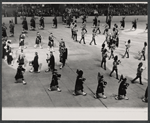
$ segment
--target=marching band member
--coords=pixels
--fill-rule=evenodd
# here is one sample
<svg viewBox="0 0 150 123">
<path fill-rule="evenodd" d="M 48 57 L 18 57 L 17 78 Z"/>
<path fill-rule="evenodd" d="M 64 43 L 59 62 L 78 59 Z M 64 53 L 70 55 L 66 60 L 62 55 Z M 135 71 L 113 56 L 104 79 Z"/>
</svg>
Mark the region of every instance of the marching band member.
<svg viewBox="0 0 150 123">
<path fill-rule="evenodd" d="M 101 33 L 100 28 L 100 21 L 99 19 L 97 24 L 96 31 L 97 34 L 97 31 L 99 31 L 99 35 Z"/>
<path fill-rule="evenodd" d="M 57 17 L 55 16 L 53 20 L 53 26 L 51 27 L 56 28 L 57 28 Z"/>
<path fill-rule="evenodd" d="M 140 54 L 141 54 L 141 55 L 139 59 L 140 61 L 142 58 L 143 57 L 144 62 L 145 60 L 145 52 L 147 44 L 147 42 L 144 42 L 144 46 Z"/>
<path fill-rule="evenodd" d="M 26 48 L 28 47 L 24 46 L 24 42 L 25 38 L 26 37 L 25 32 L 22 32 L 19 37 L 19 49 Z"/>
<path fill-rule="evenodd" d="M 31 61 L 30 64 L 32 66 L 29 72 L 32 72 L 30 73 L 35 72 L 39 73 L 40 71 L 39 67 L 40 67 L 38 60 L 39 59 L 38 54 L 36 51 L 35 54 L 34 60 Z"/>
<path fill-rule="evenodd" d="M 10 32 L 10 37 L 13 37 L 14 35 L 14 31 L 15 23 L 14 25 L 13 20 L 10 20 L 10 26 L 9 24 Z"/>
<path fill-rule="evenodd" d="M 92 40 L 89 45 L 93 44 L 92 43 L 93 41 L 96 46 L 96 43 L 95 39 L 96 33 L 96 32 L 94 27 L 92 35 Z"/>
<path fill-rule="evenodd" d="M 125 42 L 125 44 L 126 50 L 124 56 L 122 57 L 123 59 L 126 55 L 127 53 L 127 58 L 129 58 L 129 54 L 130 42 L 132 41 L 128 40 L 128 42 Z"/>
<path fill-rule="evenodd" d="M 48 38 L 49 39 L 48 46 L 48 50 L 51 50 L 51 47 L 53 52 L 54 42 L 54 38 L 55 38 L 51 32 Z"/>
<path fill-rule="evenodd" d="M 68 51 L 65 45 L 65 41 L 64 43 L 63 39 L 61 39 L 60 46 L 59 45 L 60 58 L 60 62 L 62 63 L 60 67 L 61 70 L 65 65 L 66 59 L 67 59 Z"/>
<path fill-rule="evenodd" d="M 47 59 L 46 60 L 48 64 L 48 68 L 45 72 L 53 71 L 52 72 L 55 70 L 55 58 L 52 51 L 50 51 L 50 57 L 47 53 Z"/>
<path fill-rule="evenodd" d="M 130 84 L 126 82 L 127 80 L 127 78 L 124 78 L 123 75 L 122 75 L 119 81 L 120 82 L 121 82 L 119 86 L 118 92 L 118 96 L 115 97 L 116 100 L 120 100 L 123 99 L 128 100 L 129 99 L 126 95 L 127 92 L 126 91 L 129 85 Z"/>
<path fill-rule="evenodd" d="M 104 28 L 103 36 L 104 35 L 106 31 L 108 34 L 109 29 L 109 25 L 106 23 L 104 26 L 105 30 Z"/>
<path fill-rule="evenodd" d="M 77 26 L 78 25 L 74 24 L 73 33 L 73 40 L 77 42 L 77 33 L 78 31 Z"/>
<path fill-rule="evenodd" d="M 37 33 L 37 37 L 36 38 L 34 47 L 36 48 L 38 45 L 42 50 L 42 46 L 41 43 L 42 37 L 38 31 Z"/>
<path fill-rule="evenodd" d="M 124 31 L 125 25 L 125 17 L 122 17 L 122 20 L 120 21 L 121 25 L 120 24 L 120 29 L 123 29 Z"/>
<path fill-rule="evenodd" d="M 6 33 L 7 28 L 4 22 L 2 25 L 2 37 L 5 37 L 3 38 L 7 37 L 7 31 Z"/>
<path fill-rule="evenodd" d="M 19 53 L 17 62 L 18 64 L 24 66 L 22 65 L 26 66 L 25 61 L 26 61 L 25 56 L 24 52 L 23 54 L 23 49 L 21 49 L 21 53 Z"/>
<path fill-rule="evenodd" d="M 106 70 L 106 58 L 108 57 L 107 53 L 107 49 L 104 49 L 103 53 L 102 54 L 102 58 L 101 67 L 102 67 L 104 63 L 104 70 Z"/>
<path fill-rule="evenodd" d="M 23 32 L 25 32 L 26 33 L 28 29 L 28 24 L 26 18 L 27 17 L 24 17 L 22 23 Z"/>
<path fill-rule="evenodd" d="M 108 83 L 104 81 L 103 78 L 104 78 L 102 74 L 101 76 L 99 72 L 98 73 L 98 84 L 97 88 L 96 93 L 94 96 L 94 98 L 97 98 L 95 99 L 100 98 L 106 99 L 107 98 L 104 94 L 104 89 L 107 84 Z"/>
<path fill-rule="evenodd" d="M 110 76 L 112 76 L 112 74 L 115 70 L 116 74 L 116 79 L 118 79 L 118 68 L 117 67 L 121 62 L 122 61 L 118 60 L 118 56 L 115 56 L 114 58 L 113 67 L 112 72 L 111 70 Z"/>
<path fill-rule="evenodd" d="M 85 33 L 86 33 L 82 27 L 81 38 L 81 40 L 79 42 L 80 44 L 83 39 L 83 43 L 86 44 L 85 41 Z"/>
<path fill-rule="evenodd" d="M 18 83 L 20 79 L 21 79 L 21 80 L 24 85 L 27 84 L 24 80 L 24 76 L 22 75 L 25 73 L 25 69 L 21 66 L 23 65 L 19 65 L 17 69 L 17 72 L 15 76 L 16 82 L 14 83 Z"/>
<path fill-rule="evenodd" d="M 133 22 L 132 20 L 132 28 L 130 30 L 134 29 L 135 31 L 137 28 L 137 23 L 138 17 L 136 20 L 135 18 Z"/>
<path fill-rule="evenodd" d="M 78 70 L 77 68 L 76 74 L 77 72 L 77 76 L 75 85 L 75 89 L 73 93 L 73 95 L 77 96 L 75 95 L 81 95 L 86 96 L 87 94 L 83 91 L 84 87 L 83 88 L 84 81 L 87 79 L 83 78 L 83 71 L 82 70 Z"/>
<path fill-rule="evenodd" d="M 146 23 L 146 27 L 144 31 L 145 33 L 147 31 L 148 33 L 148 23 Z"/>
<path fill-rule="evenodd" d="M 36 26 L 35 20 L 34 16 L 33 16 L 30 21 L 30 29 L 31 31 L 35 30 Z"/>
<path fill-rule="evenodd" d="M 97 27 L 97 16 L 95 16 L 95 18 L 93 20 L 93 26 L 94 28 Z"/>
<path fill-rule="evenodd" d="M 143 86 L 142 79 L 142 74 L 143 70 L 147 69 L 143 67 L 142 68 L 143 64 L 141 61 L 138 66 L 137 71 L 136 77 L 132 80 L 131 79 L 131 83 L 134 83 L 135 80 L 139 78 L 141 86 L 142 84 Z"/>
<path fill-rule="evenodd" d="M 72 22 L 71 25 L 71 38 L 74 38 L 73 31 L 74 26 L 74 22 Z"/>
<path fill-rule="evenodd" d="M 109 60 L 112 58 L 114 58 L 114 56 L 115 44 L 112 42 L 110 42 L 110 47 L 109 47 L 111 51 L 109 58 Z"/>
<path fill-rule="evenodd" d="M 86 23 L 86 19 L 83 24 L 82 22 L 82 30 L 84 30 L 87 34 Z"/>
<path fill-rule="evenodd" d="M 53 90 L 57 89 L 58 92 L 61 92 L 61 90 L 58 84 L 59 84 L 58 81 L 60 79 L 61 75 L 57 73 L 56 69 L 55 71 L 52 72 L 52 79 L 50 85 L 51 86 L 47 89 L 50 91 L 54 91 Z"/>
<path fill-rule="evenodd" d="M 44 17 L 42 16 L 41 15 L 39 22 L 39 29 L 44 29 L 45 25 L 44 21 Z"/>
</svg>

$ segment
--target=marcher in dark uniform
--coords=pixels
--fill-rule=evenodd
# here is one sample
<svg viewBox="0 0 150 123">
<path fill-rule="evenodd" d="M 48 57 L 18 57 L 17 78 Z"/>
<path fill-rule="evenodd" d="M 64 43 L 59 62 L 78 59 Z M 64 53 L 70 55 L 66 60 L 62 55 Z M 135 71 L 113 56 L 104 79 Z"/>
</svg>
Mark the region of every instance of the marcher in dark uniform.
<svg viewBox="0 0 150 123">
<path fill-rule="evenodd" d="M 30 30 L 35 30 L 36 26 L 35 20 L 34 16 L 33 16 L 30 21 Z"/>
<path fill-rule="evenodd" d="M 118 60 L 118 56 L 115 56 L 114 58 L 113 67 L 112 72 L 111 70 L 110 76 L 112 76 L 112 74 L 115 70 L 116 74 L 116 79 L 118 79 L 118 68 L 117 67 L 121 62 L 122 61 Z"/>
<path fill-rule="evenodd" d="M 97 88 L 96 93 L 94 96 L 94 98 L 97 98 L 95 99 L 100 98 L 106 99 L 107 98 L 104 94 L 104 89 L 107 84 L 108 83 L 104 81 L 103 78 L 104 78 L 102 74 L 101 76 L 99 72 L 98 75 L 98 84 Z M 101 95 L 100 96 L 100 94 L 101 94 Z"/>
<path fill-rule="evenodd" d="M 89 45 L 93 44 L 92 43 L 93 41 L 96 46 L 96 43 L 95 39 L 96 33 L 95 28 L 94 30 L 93 28 L 92 39 Z"/>
<path fill-rule="evenodd" d="M 122 20 L 120 21 L 121 25 L 120 24 L 120 29 L 124 29 L 125 27 L 125 17 L 122 17 Z"/>
<path fill-rule="evenodd" d="M 136 30 L 137 28 L 137 20 L 139 19 L 134 19 L 136 20 L 132 21 L 132 26 L 131 31 L 132 29 Z"/>
<path fill-rule="evenodd" d="M 51 32 L 48 38 L 49 42 L 48 43 L 48 50 L 51 50 L 51 47 L 53 51 L 54 43 L 54 39 L 52 38 L 55 38 Z"/>
<path fill-rule="evenodd" d="M 107 53 L 107 49 L 104 49 L 103 53 L 102 54 L 102 59 L 101 66 L 102 68 L 104 63 L 104 70 L 106 70 L 106 58 L 108 57 Z"/>
<path fill-rule="evenodd" d="M 126 49 L 125 53 L 122 58 L 124 58 L 126 55 L 127 53 L 127 58 L 129 58 L 129 54 L 130 42 L 132 41 L 128 40 L 128 42 L 125 42 Z"/>
<path fill-rule="evenodd" d="M 55 16 L 53 20 L 53 26 L 51 27 L 56 28 L 57 28 L 57 17 Z"/>
<path fill-rule="evenodd" d="M 3 23 L 2 26 L 2 37 L 5 37 L 3 38 L 7 37 L 7 31 L 6 33 L 7 27 L 6 28 L 5 23 Z"/>
<path fill-rule="evenodd" d="M 14 31 L 15 23 L 14 25 L 13 20 L 10 20 L 10 26 L 9 24 L 10 32 L 10 37 L 13 37 L 14 35 Z"/>
<path fill-rule="evenodd" d="M 131 79 L 131 83 L 134 83 L 135 80 L 139 78 L 141 86 L 142 84 L 143 86 L 142 79 L 142 74 L 143 70 L 147 69 L 143 67 L 142 68 L 143 64 L 141 61 L 138 66 L 137 71 L 136 77 L 132 80 Z"/>
<path fill-rule="evenodd" d="M 52 72 L 52 79 L 50 85 L 51 86 L 47 89 L 50 91 L 52 91 L 56 89 L 58 92 L 61 92 L 61 88 L 60 90 L 58 83 L 58 79 L 62 76 L 59 74 L 58 74 L 56 70 Z"/>
<path fill-rule="evenodd" d="M 23 65 L 19 65 L 17 69 L 17 72 L 15 76 L 16 82 L 14 83 L 18 83 L 21 79 L 21 81 L 24 85 L 27 84 L 24 80 L 24 76 L 23 75 L 25 71 L 25 69 L 21 66 Z"/>
<path fill-rule="evenodd" d="M 110 13 L 107 20 L 107 23 L 109 27 L 110 30 L 111 27 L 111 23 L 112 17 Z"/>
<path fill-rule="evenodd" d="M 86 17 L 87 19 L 86 15 L 83 15 L 82 20 L 82 25 L 85 21 L 86 23 Z"/>
<path fill-rule="evenodd" d="M 93 27 L 97 27 L 97 16 L 95 16 L 95 18 L 93 20 Z"/>
<path fill-rule="evenodd" d="M 83 39 L 83 43 L 86 44 L 85 41 L 85 33 L 86 33 L 82 27 L 81 38 L 81 40 L 79 42 L 80 44 Z"/>
<path fill-rule="evenodd" d="M 6 55 L 6 41 L 7 41 L 4 37 L 2 40 L 2 50 L 3 48 L 2 53 L 2 58 L 5 59 Z"/>
<path fill-rule="evenodd" d="M 36 48 L 38 45 L 42 50 L 42 46 L 41 43 L 42 37 L 38 31 L 37 33 L 37 37 L 36 38 L 34 47 Z"/>
<path fill-rule="evenodd" d="M 12 64 L 13 58 L 11 48 L 10 46 L 7 52 L 7 61 L 8 65 L 14 65 Z"/>
<path fill-rule="evenodd" d="M 36 51 L 35 54 L 34 60 L 32 60 L 30 64 L 32 65 L 32 66 L 29 72 L 32 72 L 30 73 L 35 72 L 39 73 L 40 72 L 39 68 L 39 64 L 38 59 L 39 59 L 38 54 Z"/>
<path fill-rule="evenodd" d="M 83 91 L 84 87 L 83 88 L 84 81 L 87 79 L 83 78 L 83 71 L 82 70 L 78 70 L 77 68 L 76 74 L 77 72 L 77 76 L 75 85 L 75 89 L 73 93 L 73 95 L 77 96 L 75 95 L 81 95 L 86 96 L 87 94 Z"/>
<path fill-rule="evenodd" d="M 144 42 L 144 46 L 140 54 L 142 55 L 140 56 L 139 60 L 143 59 L 141 58 L 143 57 L 144 62 L 146 58 L 145 57 L 145 52 L 147 44 L 147 42 Z"/>
<path fill-rule="evenodd" d="M 55 59 L 52 51 L 50 51 L 50 57 L 47 53 L 47 59 L 46 60 L 48 64 L 48 68 L 45 72 L 53 71 L 52 72 L 55 70 Z"/>
<path fill-rule="evenodd" d="M 27 17 L 23 18 L 22 24 L 23 32 L 27 32 L 28 28 L 28 24 L 26 18 Z"/>
<path fill-rule="evenodd" d="M 73 31 L 74 26 L 74 22 L 72 22 L 71 25 L 71 38 L 74 38 Z"/>
<path fill-rule="evenodd" d="M 101 33 L 100 28 L 100 21 L 99 19 L 97 24 L 96 31 L 97 34 L 97 31 L 99 31 L 99 35 Z"/>
<path fill-rule="evenodd" d="M 103 55 L 105 48 L 105 43 L 103 43 L 102 46 L 101 50 L 102 54 L 102 58 L 103 56 Z"/>
<path fill-rule="evenodd" d="M 60 58 L 60 62 L 62 63 L 60 67 L 61 70 L 65 65 L 67 58 L 68 54 L 68 50 L 65 45 L 65 41 L 64 43 L 63 39 L 61 39 L 60 46 L 59 45 Z"/>
<path fill-rule="evenodd" d="M 44 17 L 42 16 L 41 15 L 39 22 L 39 29 L 44 29 L 45 25 L 44 21 Z"/>
<path fill-rule="evenodd" d="M 10 42 L 11 43 L 8 39 L 6 42 L 5 48 L 4 46 L 6 52 L 5 53 L 5 57 L 6 55 L 5 60 L 8 60 L 7 61 L 7 63 L 10 64 L 12 64 L 8 61 L 10 61 L 9 56 L 11 55 L 9 55 L 11 52 Z M 7 58 L 7 59 L 6 59 L 6 58 Z"/>
<path fill-rule="evenodd" d="M 120 100 L 123 99 L 128 100 L 129 99 L 126 95 L 127 91 L 126 93 L 127 88 L 129 85 L 129 83 L 126 83 L 127 79 L 128 78 L 124 78 L 123 75 L 122 75 L 119 81 L 120 82 L 121 82 L 119 86 L 118 93 L 118 94 L 115 98 L 116 100 Z"/>
<path fill-rule="evenodd" d="M 148 102 L 148 86 L 147 86 L 144 97 L 142 100 L 144 102 Z"/>
<path fill-rule="evenodd" d="M 106 23 L 104 26 L 105 30 L 104 28 L 103 36 L 104 35 L 106 31 L 108 34 L 109 29 L 109 25 Z"/>
</svg>

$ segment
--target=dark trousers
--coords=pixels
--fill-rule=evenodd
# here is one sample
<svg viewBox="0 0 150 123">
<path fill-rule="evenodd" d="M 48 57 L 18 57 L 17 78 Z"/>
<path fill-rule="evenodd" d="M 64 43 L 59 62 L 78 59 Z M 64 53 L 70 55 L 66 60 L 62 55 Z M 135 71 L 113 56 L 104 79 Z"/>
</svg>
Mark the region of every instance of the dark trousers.
<svg viewBox="0 0 150 123">
<path fill-rule="evenodd" d="M 140 83 L 142 83 L 142 77 L 140 76 L 136 76 L 132 81 L 132 83 L 139 78 Z"/>
<path fill-rule="evenodd" d="M 127 58 L 129 58 L 129 52 L 126 50 L 124 55 L 123 58 L 127 55 Z"/>
<path fill-rule="evenodd" d="M 81 39 L 79 43 L 81 43 L 82 39 L 84 44 L 85 44 L 85 38 L 83 37 L 81 37 Z"/>
<path fill-rule="evenodd" d="M 142 58 L 142 56 L 144 61 L 145 59 L 145 53 L 142 53 L 141 57 L 138 59 L 141 60 Z"/>
<path fill-rule="evenodd" d="M 101 63 L 101 67 L 102 67 L 104 63 L 104 68 L 106 71 L 106 61 L 104 60 L 103 59 Z"/>
<path fill-rule="evenodd" d="M 147 100 L 148 97 L 148 86 L 145 92 L 145 97 Z"/>
<path fill-rule="evenodd" d="M 110 74 L 110 77 L 115 70 L 116 73 L 116 77 L 118 80 L 118 70 L 113 68 Z"/>
<path fill-rule="evenodd" d="M 91 40 L 90 45 L 91 45 L 93 41 L 96 46 L 96 43 L 95 38 L 92 38 L 92 42 Z"/>
</svg>

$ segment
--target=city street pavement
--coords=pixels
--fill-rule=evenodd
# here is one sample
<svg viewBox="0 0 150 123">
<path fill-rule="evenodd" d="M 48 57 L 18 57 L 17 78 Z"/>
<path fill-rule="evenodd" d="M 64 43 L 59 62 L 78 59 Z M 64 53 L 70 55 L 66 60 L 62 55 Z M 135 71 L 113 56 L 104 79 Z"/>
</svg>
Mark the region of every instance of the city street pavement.
<svg viewBox="0 0 150 123">
<path fill-rule="evenodd" d="M 37 48 L 35 50 L 34 45 L 37 31 L 29 31 L 25 40 L 25 44 L 27 47 L 24 52 L 28 61 L 33 60 L 35 51 L 37 51 L 39 55 L 39 63 L 42 63 L 42 68 L 40 73 L 29 73 L 30 67 L 28 64 L 26 67 L 26 71 L 24 75 L 25 80 L 27 83 L 27 85 L 23 85 L 22 83 L 14 83 L 15 81 L 14 77 L 16 73 L 17 64 L 15 59 L 15 63 L 12 67 L 7 65 L 6 61 L 2 60 L 2 107 L 69 107 L 88 107 L 113 108 L 147 108 L 148 104 L 141 101 L 145 93 L 146 88 L 148 84 L 148 54 L 146 54 L 146 61 L 141 60 L 146 68 L 142 74 L 142 81 L 144 85 L 140 85 L 138 80 L 133 84 L 131 84 L 131 80 L 136 77 L 137 67 L 140 61 L 138 59 L 138 51 L 142 50 L 145 41 L 148 42 L 148 36 L 146 32 L 143 32 L 145 28 L 145 22 L 138 22 L 137 31 L 130 31 L 131 26 L 132 22 L 127 22 L 126 25 L 125 30 L 120 30 L 120 34 L 119 38 L 120 40 L 119 47 L 115 50 L 114 54 L 118 56 L 121 61 L 121 63 L 118 68 L 119 75 L 123 74 L 127 79 L 128 83 L 130 84 L 127 90 L 127 96 L 130 100 L 115 100 L 114 96 L 118 94 L 118 89 L 119 85 L 118 80 L 114 77 L 116 77 L 114 72 L 110 78 L 109 74 L 112 69 L 112 65 L 113 59 L 107 61 L 107 71 L 100 67 L 101 61 L 101 45 L 105 39 L 105 35 L 99 34 L 96 37 L 96 41 L 97 45 L 89 45 L 92 38 L 92 23 L 87 23 L 87 33 L 85 39 L 86 44 L 81 44 L 72 40 L 71 35 L 71 28 L 65 28 L 65 25 L 59 24 L 57 29 L 52 28 L 51 24 L 45 24 L 45 30 L 38 30 L 43 37 L 42 41 L 43 49 Z M 62 91 L 62 92 L 53 91 L 51 92 L 47 90 L 51 81 L 52 73 L 44 73 L 47 68 L 46 57 L 46 53 L 50 53 L 47 49 L 48 39 L 49 32 L 52 32 L 56 39 L 54 39 L 55 45 L 53 54 L 54 54 L 56 63 L 56 67 L 59 73 L 62 75 L 59 82 L 59 85 Z M 76 73 L 76 69 L 82 69 L 84 72 L 83 76 L 87 79 L 84 84 L 84 90 L 87 94 L 87 96 L 73 96 L 72 93 L 74 89 L 77 74 Z M 104 80 L 108 82 L 106 87 L 104 91 L 108 99 L 94 99 L 93 96 L 96 91 L 97 85 L 98 84 L 97 77 L 98 71 L 104 76 Z M 63 69 L 59 69 L 60 64 L 59 59 L 59 42 L 62 38 L 64 40 L 68 49 L 68 57 L 66 65 Z M 15 55 L 18 51 L 18 42 L 19 36 L 22 30 L 22 25 L 15 25 L 15 37 L 8 39 L 12 40 L 12 49 Z M 131 39 L 130 58 L 126 58 L 122 59 L 122 55 L 124 54 L 125 50 L 125 41 Z M 78 41 L 81 37 L 81 24 L 78 24 Z M 103 33 L 104 28 L 101 25 L 101 32 Z M 148 46 L 145 51 L 148 52 Z M 8 36 L 9 34 L 9 30 L 7 30 Z M 120 28 L 120 23 L 117 23 L 119 26 Z"/>
</svg>

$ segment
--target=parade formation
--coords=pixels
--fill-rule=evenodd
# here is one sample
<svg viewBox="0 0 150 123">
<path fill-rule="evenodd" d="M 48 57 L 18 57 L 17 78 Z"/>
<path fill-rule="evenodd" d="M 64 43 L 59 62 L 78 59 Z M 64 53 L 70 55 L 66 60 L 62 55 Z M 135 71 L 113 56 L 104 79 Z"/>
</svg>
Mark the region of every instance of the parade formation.
<svg viewBox="0 0 150 123">
<path fill-rule="evenodd" d="M 102 25 L 97 14 L 93 19 L 93 24 L 91 24 L 92 32 L 87 29 L 87 25 L 88 15 L 85 14 L 79 17 L 82 19 L 82 26 L 78 26 L 77 18 L 73 16 L 69 13 L 68 15 L 63 17 L 63 23 L 67 30 L 71 30 L 70 32 L 70 36 L 74 42 L 85 45 L 93 45 L 91 44 L 97 45 L 97 41 L 95 37 L 99 35 L 100 37 L 101 35 L 105 36 L 105 40 L 101 42 L 103 42 L 101 47 L 99 47 L 99 52 L 101 59 L 100 67 L 106 71 L 108 70 L 107 65 L 107 60 L 112 61 L 112 67 L 108 73 L 109 77 L 116 76 L 116 81 L 120 84 L 118 87 L 118 95 L 113 99 L 118 100 L 123 100 L 121 99 L 130 100 L 127 96 L 128 92 L 128 87 L 135 82 L 136 79 L 139 79 L 141 86 L 143 85 L 142 78 L 142 72 L 146 69 L 145 64 L 141 61 L 142 57 L 144 62 L 146 59 L 147 42 L 144 42 L 144 46 L 142 50 L 136 52 L 139 52 L 139 63 L 137 67 L 137 71 L 136 76 L 133 80 L 128 80 L 126 76 L 119 73 L 118 68 L 124 58 L 125 59 L 130 60 L 130 50 L 134 44 L 132 44 L 132 40 L 128 39 L 124 44 L 124 55 L 120 58 L 115 52 L 120 47 L 120 43 L 122 39 L 120 37 L 120 32 L 126 29 L 126 17 L 122 17 L 122 20 L 120 20 L 120 24 L 115 23 L 114 25 L 111 25 L 113 18 L 113 16 L 110 12 L 106 18 L 106 22 Z M 8 28 L 4 22 L 2 25 L 2 57 L 8 64 L 12 66 L 17 63 L 18 65 L 15 77 L 16 83 L 22 82 L 24 86 L 28 83 L 24 77 L 24 73 L 27 72 L 41 74 L 41 69 L 43 64 L 39 62 L 40 56 L 38 52 L 33 52 L 34 56 L 32 61 L 28 61 L 24 52 L 24 51 L 29 49 L 26 43 L 25 43 L 28 39 L 28 35 L 31 31 L 35 31 L 35 37 L 33 49 L 39 49 L 44 50 L 43 44 L 43 40 L 47 39 L 47 48 L 48 54 L 46 54 L 47 59 L 42 59 L 47 62 L 47 68 L 44 72 L 50 72 L 52 75 L 48 89 L 48 91 L 55 91 L 62 92 L 61 86 L 59 85 L 59 81 L 62 76 L 58 71 L 64 68 L 69 57 L 69 50 L 67 44 L 63 38 L 59 39 L 58 53 L 59 51 L 59 61 L 60 63 L 59 70 L 56 69 L 56 60 L 54 54 L 55 50 L 55 41 L 58 41 L 57 36 L 54 35 L 52 30 L 47 37 L 42 37 L 42 31 L 46 28 L 44 20 L 44 16 L 41 15 L 39 18 L 39 25 L 36 25 L 36 21 L 37 17 L 32 16 L 30 21 L 30 25 L 29 29 L 27 20 L 25 16 L 20 17 L 22 20 L 22 31 L 19 37 L 17 37 L 19 40 L 18 47 L 19 53 L 13 50 L 10 44 L 13 44 L 8 35 L 6 30 L 10 29 L 10 37 L 15 37 L 15 30 L 14 32 L 15 24 L 11 19 Z M 86 78 L 84 78 L 84 70 L 81 68 L 76 68 L 76 72 L 77 76 L 76 77 L 74 90 L 72 93 L 73 96 L 81 95 L 85 96 L 90 94 L 84 91 L 84 83 L 86 82 Z M 97 88 L 94 93 L 93 96 L 94 99 L 99 99 L 99 98 L 108 100 L 106 99 L 110 98 L 105 94 L 105 89 L 110 83 L 105 81 L 105 77 L 99 70 L 98 75 L 94 75 L 96 76 L 98 81 Z M 137 23 L 139 19 L 133 17 L 133 21 L 131 26 L 131 30 L 136 30 L 138 27 Z M 51 28 L 59 29 L 58 21 L 57 20 L 57 16 L 54 16 Z M 148 96 L 147 92 L 148 90 L 148 86 L 145 90 L 145 95 L 142 101 L 144 102 L 148 102 Z M 92 38 L 89 44 L 87 43 L 85 38 L 87 34 L 91 34 Z M 146 24 L 146 28 L 142 31 L 144 32 L 148 31 L 148 24 Z M 27 65 L 31 67 L 29 71 L 26 71 L 26 67 Z M 81 34 L 78 33 L 80 29 Z M 82 37 L 78 38 L 78 35 Z M 103 26 L 104 30 L 101 29 Z"/>
</svg>

